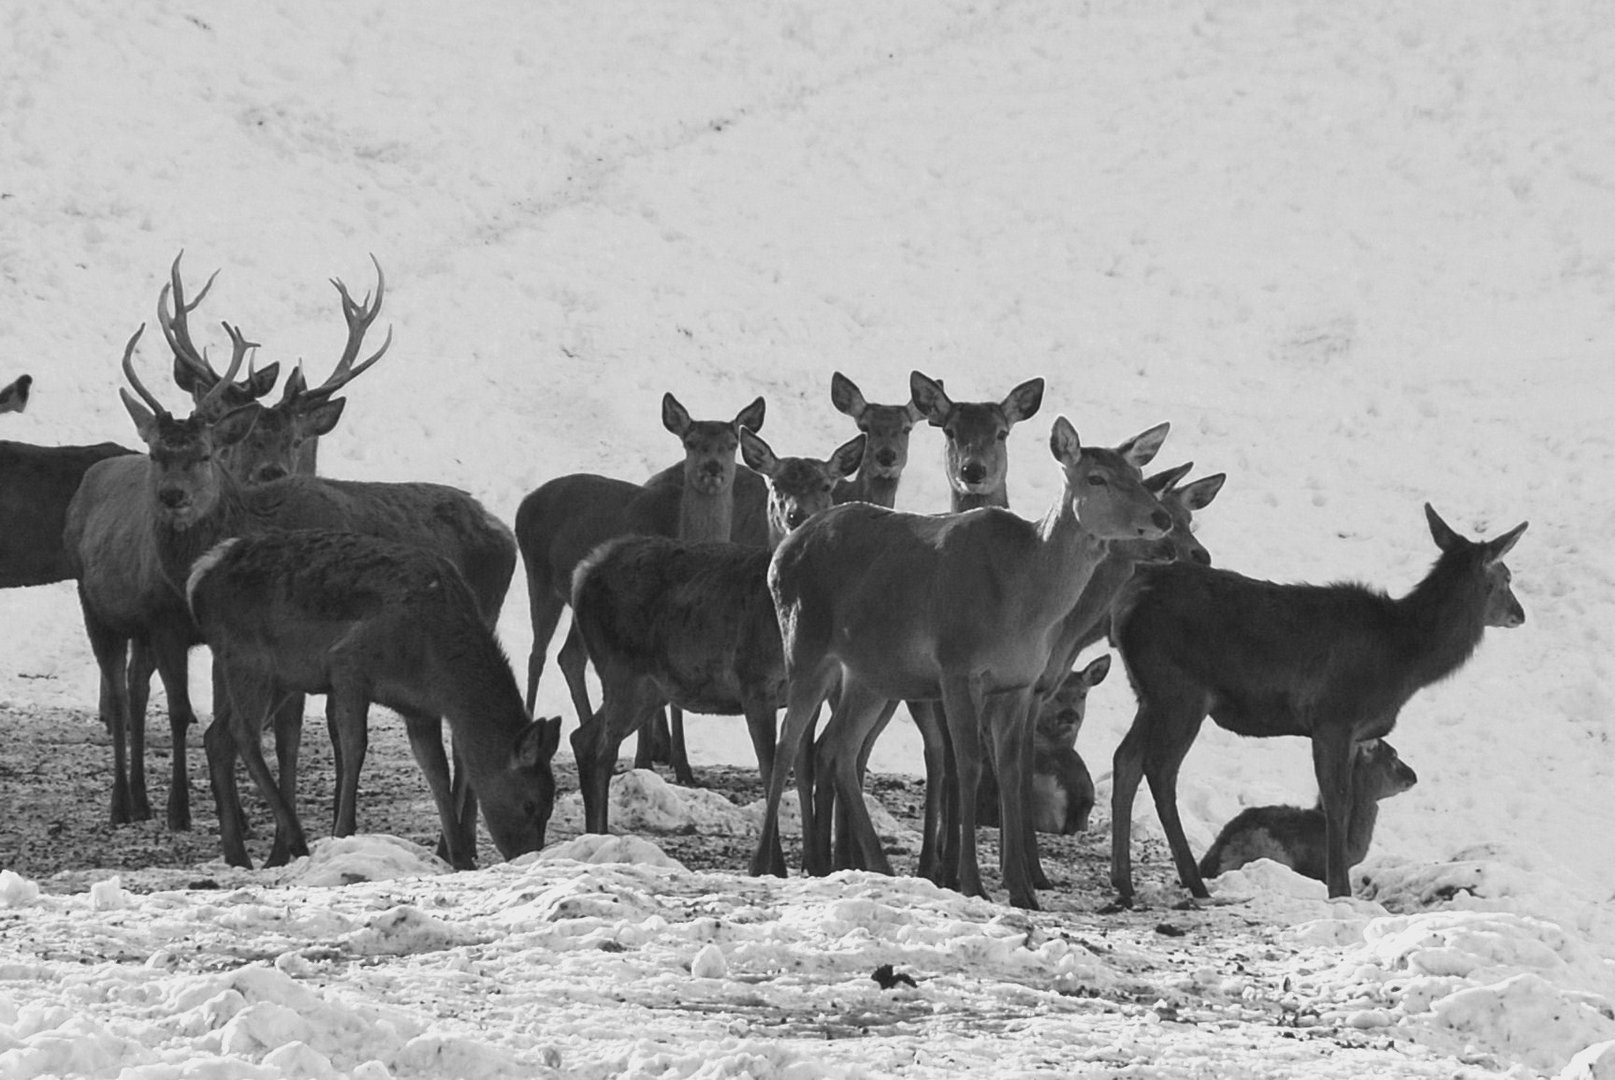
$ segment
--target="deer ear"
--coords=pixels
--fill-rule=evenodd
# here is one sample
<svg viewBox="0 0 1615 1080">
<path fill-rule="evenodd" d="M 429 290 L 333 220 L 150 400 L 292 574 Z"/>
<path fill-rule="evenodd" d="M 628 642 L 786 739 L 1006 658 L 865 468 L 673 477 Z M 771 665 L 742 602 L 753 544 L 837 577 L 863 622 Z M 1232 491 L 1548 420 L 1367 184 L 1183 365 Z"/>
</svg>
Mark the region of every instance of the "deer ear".
<svg viewBox="0 0 1615 1080">
<path fill-rule="evenodd" d="M 779 469 L 779 461 L 769 445 L 748 427 L 742 426 L 739 435 L 743 460 L 748 467 L 765 476 L 772 476 Z"/>
<path fill-rule="evenodd" d="M 1169 423 L 1163 422 L 1139 434 L 1117 448 L 1119 453 L 1137 467 L 1147 464 L 1156 456 L 1169 431 Z"/>
<path fill-rule="evenodd" d="M 279 365 L 278 361 L 251 373 L 247 381 L 247 391 L 253 399 L 259 398 L 269 393 L 278 379 Z"/>
<path fill-rule="evenodd" d="M 935 380 L 914 369 L 910 374 L 911 398 L 932 426 L 943 427 L 953 408 L 953 404 L 944 391 L 940 380 Z"/>
<path fill-rule="evenodd" d="M 1182 505 L 1192 512 L 1196 512 L 1209 505 L 1220 491 L 1226 479 L 1226 473 L 1217 473 L 1197 480 L 1180 488 L 1177 493 Z"/>
<path fill-rule="evenodd" d="M 1093 661 L 1081 671 L 1082 681 L 1090 688 L 1096 686 L 1103 681 L 1110 671 L 1112 659 L 1110 653 L 1105 653 Z"/>
<path fill-rule="evenodd" d="M 1143 482 L 1145 489 L 1158 496 L 1175 486 L 1193 467 L 1192 461 L 1170 469 L 1157 473 L 1145 478 Z"/>
<path fill-rule="evenodd" d="M 298 435 L 303 438 L 312 438 L 329 434 L 334 428 L 342 415 L 346 402 L 344 397 L 321 402 L 311 407 L 299 410 L 297 414 Z"/>
<path fill-rule="evenodd" d="M 858 387 L 849 379 L 838 371 L 832 373 L 831 394 L 832 405 L 840 412 L 856 420 L 860 417 L 867 407 L 867 403 Z"/>
<path fill-rule="evenodd" d="M 516 739 L 512 754 L 512 764 L 519 768 L 531 769 L 548 763 L 558 748 L 561 725 L 560 717 L 535 720 L 526 725 Z"/>
<path fill-rule="evenodd" d="M 662 402 L 662 421 L 665 427 L 669 432 L 682 439 L 690 425 L 691 419 L 686 409 L 669 392 L 664 394 Z"/>
<path fill-rule="evenodd" d="M 1074 464 L 1081 454 L 1082 449 L 1077 432 L 1066 417 L 1062 415 L 1056 418 L 1050 437 L 1050 446 L 1053 456 L 1063 464 L 1068 466 Z"/>
<path fill-rule="evenodd" d="M 1460 548 L 1468 542 L 1448 526 L 1437 513 L 1431 504 L 1426 503 L 1424 507 L 1433 540 L 1442 551 L 1452 551 Z"/>
<path fill-rule="evenodd" d="M 1014 388 L 1001 404 L 1007 421 L 1012 426 L 1016 423 L 1030 418 L 1036 414 L 1041 404 L 1044 390 L 1044 381 L 1040 376 L 1027 381 Z"/>
<path fill-rule="evenodd" d="M 864 433 L 860 433 L 837 449 L 832 456 L 831 465 L 842 477 L 849 476 L 858 470 L 866 451 L 867 437 Z"/>
<path fill-rule="evenodd" d="M 766 408 L 764 399 L 760 395 L 736 416 L 733 422 L 737 428 L 743 427 L 748 428 L 755 432 L 760 430 L 763 425 Z"/>
<path fill-rule="evenodd" d="M 1522 522 L 1512 530 L 1486 543 L 1486 562 L 1494 563 L 1504 558 L 1517 542 L 1527 527 L 1529 522 Z"/>
<path fill-rule="evenodd" d="M 138 435 L 149 445 L 153 444 L 158 436 L 156 415 L 150 409 L 130 395 L 126 389 L 120 388 L 120 396 L 137 429 Z"/>
</svg>

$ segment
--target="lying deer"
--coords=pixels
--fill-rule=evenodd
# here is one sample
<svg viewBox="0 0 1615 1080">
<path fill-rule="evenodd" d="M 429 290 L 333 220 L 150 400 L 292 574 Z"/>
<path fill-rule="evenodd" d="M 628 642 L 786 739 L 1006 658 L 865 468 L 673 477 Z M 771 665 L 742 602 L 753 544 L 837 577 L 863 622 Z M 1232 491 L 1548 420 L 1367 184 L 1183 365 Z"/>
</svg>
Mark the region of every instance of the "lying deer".
<svg viewBox="0 0 1615 1080">
<path fill-rule="evenodd" d="M 1247 807 L 1225 825 L 1198 865 L 1201 878 L 1215 877 L 1261 858 L 1272 859 L 1318 881 L 1326 881 L 1326 821 L 1321 802 L 1312 809 L 1283 805 Z M 1381 738 L 1358 743 L 1351 762 L 1351 808 L 1348 816 L 1345 859 L 1348 870 L 1366 857 L 1377 820 L 1380 801 L 1410 789 L 1417 781 L 1417 774 L 1401 760 L 1393 746 Z"/>
<path fill-rule="evenodd" d="M 1518 627 L 1526 617 L 1510 587 L 1511 573 L 1502 561 L 1526 528 L 1525 522 L 1492 541 L 1474 542 L 1457 534 L 1426 504 L 1428 526 L 1441 554 L 1424 580 L 1399 599 L 1351 582 L 1325 586 L 1272 584 L 1218 569 L 1178 563 L 1157 567 L 1130 585 L 1113 610 L 1113 637 L 1139 702 L 1135 720 L 1114 754 L 1111 880 L 1122 905 L 1133 901 L 1130 837 L 1132 803 L 1141 777 L 1146 777 L 1182 883 L 1199 899 L 1209 896 L 1184 835 L 1175 800 L 1177 771 L 1207 715 L 1224 728 L 1244 736 L 1309 736 L 1328 838 L 1325 879 L 1331 897 L 1349 894 L 1346 845 L 1351 804 L 1349 767 L 1354 744 L 1390 733 L 1404 704 L 1420 689 L 1453 673 L 1473 654 L 1486 627 Z"/>
<path fill-rule="evenodd" d="M 1034 726 L 1032 779 L 1028 801 L 1028 817 L 1035 831 L 1064 835 L 1085 831 L 1095 802 L 1094 786 L 1089 771 L 1074 747 L 1085 717 L 1087 693 L 1102 681 L 1110 670 L 1111 658 L 1107 652 L 1081 669 L 1070 671 L 1053 696 L 1043 704 Z M 997 772 L 985 761 L 977 791 L 977 824 L 992 827 L 999 825 Z"/>
<path fill-rule="evenodd" d="M 558 744 L 561 720 L 529 720 L 513 673 L 465 579 L 449 560 L 421 547 L 348 532 L 300 530 L 226 539 L 196 561 L 187 583 L 187 603 L 223 671 L 232 703 L 230 727 L 249 772 L 294 851 L 306 851 L 306 840 L 293 803 L 283 795 L 263 756 L 258 737 L 271 712 L 287 694 L 329 694 L 331 724 L 343 742 L 364 738 L 370 701 L 397 711 L 433 794 L 453 866 L 475 866 L 474 820 L 467 826 L 451 791 L 440 731 L 445 718 L 496 847 L 506 859 L 542 848 L 556 789 L 550 763 Z"/>
<path fill-rule="evenodd" d="M 775 714 L 785 695 L 785 676 L 778 621 L 766 581 L 771 551 L 732 544 L 693 544 L 661 537 L 627 537 L 606 543 L 579 566 L 573 582 L 574 621 L 601 680 L 602 704 L 598 714 L 582 718 L 572 737 L 589 832 L 607 831 L 609 783 L 621 741 L 667 702 L 695 712 L 745 716 L 762 778 L 769 779 L 775 753 Z M 837 449 L 830 459 L 777 458 L 762 439 L 742 428 L 742 451 L 749 466 L 768 479 L 770 532 L 775 541 L 832 505 L 834 483 L 857 469 L 866 441 L 862 434 Z"/>
<path fill-rule="evenodd" d="M 851 819 L 852 836 L 871 868 L 890 871 L 863 803 L 856 758 L 890 700 L 942 701 L 960 785 L 961 842 L 958 863 L 961 892 L 984 895 L 975 848 L 975 802 L 985 731 L 992 740 L 1004 792 L 1018 792 L 1025 781 L 1021 743 L 1029 741 L 1032 689 L 1047 667 L 1061 627 L 1111 539 L 1162 537 L 1172 520 L 1144 486 L 1139 463 L 1153 457 L 1168 429 L 1160 424 L 1114 449 L 1085 447 L 1063 416 L 1055 422 L 1049 446 L 1063 473 L 1064 489 L 1044 520 L 1036 524 L 994 507 L 934 516 L 908 514 L 852 503 L 823 512 L 781 542 L 768 573 L 778 614 L 789 682 L 788 710 L 779 738 L 761 836 L 750 867 L 753 874 L 784 872 L 777 855 L 779 803 L 797 752 L 821 705 L 840 689 L 824 738 L 837 748 L 836 799 Z M 1022 845 L 1004 844 L 1004 878 L 1012 904 L 1037 906 Z M 1006 795 L 1000 807 L 1004 828 L 1014 837 L 1024 834 L 1024 803 Z M 813 808 L 803 805 L 804 831 L 812 830 Z"/>
</svg>

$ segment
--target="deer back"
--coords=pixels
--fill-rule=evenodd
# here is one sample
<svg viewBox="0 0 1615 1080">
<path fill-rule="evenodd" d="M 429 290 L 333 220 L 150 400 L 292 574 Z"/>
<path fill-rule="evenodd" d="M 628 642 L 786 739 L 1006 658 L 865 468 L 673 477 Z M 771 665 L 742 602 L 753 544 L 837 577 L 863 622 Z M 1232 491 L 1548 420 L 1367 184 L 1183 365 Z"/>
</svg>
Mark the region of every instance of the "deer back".
<svg viewBox="0 0 1615 1080">
<path fill-rule="evenodd" d="M 50 447 L 0 440 L 0 528 L 0 588 L 40 585 L 79 577 L 79 560 L 64 539 L 72 500 L 86 474 L 99 462 L 133 453 L 129 450 L 111 442 L 92 445 Z"/>
</svg>

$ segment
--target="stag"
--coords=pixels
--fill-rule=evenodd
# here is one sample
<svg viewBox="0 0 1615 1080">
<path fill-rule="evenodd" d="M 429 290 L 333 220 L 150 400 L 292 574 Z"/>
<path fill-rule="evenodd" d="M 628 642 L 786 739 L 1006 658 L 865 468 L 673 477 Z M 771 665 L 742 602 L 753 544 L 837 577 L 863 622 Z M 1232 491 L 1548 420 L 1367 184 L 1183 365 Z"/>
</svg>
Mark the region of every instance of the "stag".
<svg viewBox="0 0 1615 1080">
<path fill-rule="evenodd" d="M 87 632 L 101 672 L 100 711 L 114 744 L 113 823 L 149 818 L 144 765 L 144 731 L 150 679 L 154 670 L 161 676 L 168 698 L 173 751 L 167 823 L 171 830 L 189 829 L 191 822 L 184 732 L 195 720 L 188 692 L 187 649 L 201 642 L 177 588 L 163 572 L 155 553 L 150 488 L 152 466 L 146 456 L 124 451 L 129 457 L 88 469 L 81 486 L 64 498 L 59 537 L 70 576 L 77 579 Z M 217 271 L 188 303 L 180 271 L 181 252 L 159 297 L 157 318 L 174 357 L 175 382 L 192 395 L 197 422 L 211 422 L 236 409 L 251 407 L 262 421 L 290 411 L 291 405 L 262 409 L 254 403 L 273 386 L 279 365 L 259 369 L 240 382 L 217 373 L 193 342 L 188 319 L 212 287 Z M 328 397 L 381 356 L 386 346 L 357 368 L 352 367 L 364 333 L 380 308 L 381 284 L 374 304 L 354 305 L 341 281 L 332 280 L 342 299 L 350 333 L 341 363 L 322 387 L 324 405 L 306 410 L 306 422 L 297 427 L 282 424 L 283 440 L 247 439 L 221 460 L 241 482 L 286 471 L 302 452 L 296 438 L 310 441 L 333 428 L 345 402 Z M 283 767 L 295 765 L 294 726 L 301 727 L 301 698 L 288 702 L 280 715 Z M 232 334 L 232 373 L 253 345 Z"/>
<path fill-rule="evenodd" d="M 1057 419 L 1049 445 L 1064 474 L 1064 491 L 1040 524 L 995 507 L 938 516 L 909 515 L 857 503 L 836 507 L 811 520 L 780 543 L 768 577 L 781 628 L 790 691 L 752 873 L 784 872 L 777 853 L 779 802 L 798 747 L 821 703 L 840 687 L 825 737 L 836 746 L 861 747 L 884 706 L 892 700 L 942 701 L 960 783 L 960 884 L 964 892 L 984 896 L 975 849 L 975 793 L 980 771 L 982 730 L 990 733 L 1005 790 L 1018 791 L 1024 780 L 1019 743 L 1028 737 L 1032 687 L 1046 669 L 1060 629 L 1110 539 L 1162 537 L 1171 519 L 1144 487 L 1139 465 L 1154 455 L 1168 427 L 1161 424 L 1114 449 L 1084 447 L 1068 420 Z M 846 754 L 832 779 L 868 865 L 886 872 L 886 861 L 863 804 L 853 754 Z M 1005 882 L 1013 904 L 1037 906 L 1021 844 L 1002 844 Z M 1019 798 L 1004 798 L 1000 812 L 1010 836 L 1021 834 L 1025 809 Z M 812 806 L 803 806 L 804 829 L 813 820 Z"/>
<path fill-rule="evenodd" d="M 765 581 L 771 551 L 721 542 L 692 543 L 660 537 L 622 537 L 603 545 L 577 568 L 573 590 L 575 623 L 602 682 L 602 707 L 596 716 L 585 715 L 573 738 L 589 831 L 607 831 L 609 781 L 621 741 L 667 701 L 697 712 L 745 716 L 762 778 L 768 780 L 775 752 L 775 712 L 784 698 L 784 673 L 777 616 Z M 768 479 L 770 536 L 775 543 L 833 504 L 833 485 L 857 469 L 867 442 L 862 433 L 836 450 L 828 460 L 777 457 L 762 439 L 743 427 L 740 440 L 747 465 Z"/>
<path fill-rule="evenodd" d="M 1132 803 L 1141 777 L 1146 777 L 1182 883 L 1197 899 L 1209 896 L 1186 840 L 1176 806 L 1177 770 L 1207 716 L 1235 734 L 1256 737 L 1309 736 L 1327 834 L 1326 884 L 1331 897 L 1348 895 L 1346 843 L 1352 807 L 1350 763 L 1354 744 L 1389 734 L 1406 702 L 1420 689 L 1457 671 L 1475 651 L 1486 627 L 1518 627 L 1525 619 L 1503 559 L 1526 528 L 1525 522 L 1492 541 L 1474 542 L 1456 533 L 1426 504 L 1427 525 L 1441 554 L 1427 576 L 1401 599 L 1350 582 L 1325 586 L 1275 584 L 1208 567 L 1178 563 L 1157 567 L 1130 585 L 1113 610 L 1113 638 L 1139 702 L 1134 722 L 1114 753 L 1111 881 L 1123 906 L 1133 902 L 1130 844 Z"/>
<path fill-rule="evenodd" d="M 550 762 L 558 743 L 561 720 L 529 720 L 516 680 L 479 603 L 453 563 L 428 549 L 353 533 L 303 530 L 226 539 L 194 563 L 186 591 L 194 617 L 225 675 L 232 702 L 232 730 L 248 769 L 294 850 L 307 850 L 294 802 L 285 797 L 264 759 L 258 737 L 270 713 L 287 694 L 328 694 L 333 724 L 348 747 L 364 742 L 369 702 L 381 703 L 399 713 L 437 804 L 441 826 L 457 867 L 474 866 L 475 839 L 451 791 L 441 738 L 442 721 L 448 719 L 457 759 L 463 763 L 497 849 L 507 859 L 542 848 L 556 789 Z"/>
</svg>

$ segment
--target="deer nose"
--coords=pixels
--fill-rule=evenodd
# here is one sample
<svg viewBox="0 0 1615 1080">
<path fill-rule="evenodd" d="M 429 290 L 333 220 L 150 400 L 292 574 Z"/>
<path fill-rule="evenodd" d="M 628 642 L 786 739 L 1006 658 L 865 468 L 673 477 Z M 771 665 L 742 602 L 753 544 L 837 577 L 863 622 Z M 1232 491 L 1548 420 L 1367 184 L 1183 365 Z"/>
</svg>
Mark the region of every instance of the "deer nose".
<svg viewBox="0 0 1615 1080">
<path fill-rule="evenodd" d="M 889 468 L 896 464 L 897 456 L 895 451 L 890 448 L 881 448 L 875 455 L 877 463 L 882 467 Z"/>
<path fill-rule="evenodd" d="M 1201 548 L 1192 552 L 1191 556 L 1192 560 L 1202 565 L 1210 566 L 1212 561 L 1208 550 Z"/>
<path fill-rule="evenodd" d="M 255 478 L 258 483 L 266 483 L 286 477 L 289 473 L 284 466 L 277 464 L 261 466 L 256 472 Z"/>
<path fill-rule="evenodd" d="M 159 501 L 167 508 L 176 509 L 184 505 L 187 500 L 187 493 L 183 488 L 173 487 L 165 487 L 160 490 L 158 494 Z"/>
<path fill-rule="evenodd" d="M 787 521 L 790 528 L 794 530 L 806 521 L 812 515 L 809 511 L 803 508 L 794 508 L 787 514 Z"/>
<path fill-rule="evenodd" d="M 1151 514 L 1151 521 L 1154 526 L 1164 532 L 1170 531 L 1172 524 L 1172 518 L 1163 510 L 1158 509 Z"/>
<path fill-rule="evenodd" d="M 979 483 L 985 479 L 986 473 L 985 465 L 978 461 L 971 461 L 962 465 L 959 470 L 960 477 L 966 484 L 974 484 Z"/>
</svg>

